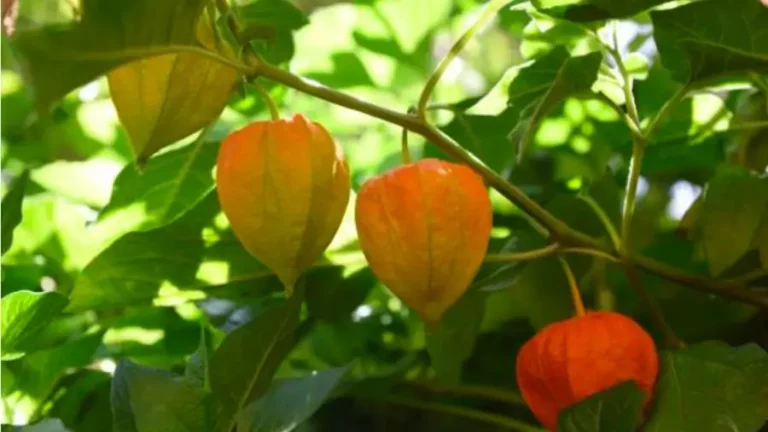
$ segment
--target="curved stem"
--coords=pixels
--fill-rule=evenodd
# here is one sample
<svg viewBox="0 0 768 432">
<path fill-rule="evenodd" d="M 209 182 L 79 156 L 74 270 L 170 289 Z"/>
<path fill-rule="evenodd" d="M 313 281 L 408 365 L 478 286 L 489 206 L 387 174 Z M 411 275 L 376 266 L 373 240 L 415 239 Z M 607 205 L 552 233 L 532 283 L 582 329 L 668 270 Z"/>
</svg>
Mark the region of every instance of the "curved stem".
<svg viewBox="0 0 768 432">
<path fill-rule="evenodd" d="M 558 252 L 560 246 L 556 242 L 539 249 L 529 251 L 512 253 L 508 253 L 488 254 L 485 259 L 485 262 L 509 262 L 530 261 L 550 256 Z"/>
<path fill-rule="evenodd" d="M 618 68 L 622 79 L 622 88 L 624 92 L 628 115 L 637 125 L 640 125 L 639 113 L 635 101 L 633 93 L 633 78 L 629 73 L 623 61 L 618 42 L 617 22 L 613 20 L 613 47 L 608 49 L 616 62 Z"/>
<path fill-rule="evenodd" d="M 417 113 L 420 118 L 425 119 L 429 99 L 436 85 L 451 62 L 461 51 L 476 33 L 503 7 L 512 0 L 491 0 L 476 20 L 454 44 L 446 56 L 440 61 L 425 85 L 422 91 L 417 108 Z"/>
<path fill-rule="evenodd" d="M 403 164 L 409 164 L 412 160 L 409 149 L 408 142 L 408 129 L 404 127 L 402 131 L 401 146 L 401 156 Z"/>
<path fill-rule="evenodd" d="M 272 120 L 279 120 L 280 116 L 279 112 L 275 103 L 268 91 L 254 80 L 250 80 L 250 84 L 259 95 L 263 99 L 269 110 Z"/>
<path fill-rule="evenodd" d="M 585 310 L 582 298 L 581 297 L 580 291 L 571 267 L 563 257 L 557 257 L 562 267 L 567 279 L 571 296 L 575 314 L 577 317 L 581 317 L 585 315 Z"/>
<path fill-rule="evenodd" d="M 580 248 L 573 247 L 569 248 L 563 248 L 558 251 L 567 254 L 569 253 L 585 255 L 589 255 L 609 261 L 615 263 L 621 263 L 620 259 L 619 259 L 612 255 L 604 252 L 592 249 L 586 248 Z"/>
<path fill-rule="evenodd" d="M 591 196 L 585 195 L 579 195 L 579 199 L 583 200 L 593 211 L 598 217 L 608 233 L 614 247 L 617 251 L 621 250 L 621 240 L 615 227 L 605 212 L 595 200 Z"/>
<path fill-rule="evenodd" d="M 405 381 L 405 383 L 422 390 L 434 393 L 445 395 L 462 397 L 477 398 L 513 405 L 518 405 L 527 406 L 520 393 L 515 392 L 494 387 L 490 387 L 478 385 L 460 385 L 452 386 L 425 380 L 416 380 L 412 381 Z"/>
</svg>

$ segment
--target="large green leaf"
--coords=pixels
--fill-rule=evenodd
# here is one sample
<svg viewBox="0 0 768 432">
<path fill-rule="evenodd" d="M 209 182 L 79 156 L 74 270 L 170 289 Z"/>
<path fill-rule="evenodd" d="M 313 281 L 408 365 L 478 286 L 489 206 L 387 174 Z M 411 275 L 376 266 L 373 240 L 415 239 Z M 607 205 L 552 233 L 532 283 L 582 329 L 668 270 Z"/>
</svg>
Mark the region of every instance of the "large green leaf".
<svg viewBox="0 0 768 432">
<path fill-rule="evenodd" d="M 517 119 L 518 113 L 513 109 L 507 109 L 497 115 L 480 115 L 466 114 L 462 112 L 456 112 L 453 120 L 441 129 L 493 169 L 498 172 L 502 172 L 506 169 L 510 168 L 514 160 L 514 156 L 509 135 L 513 125 Z M 428 150 L 435 148 L 435 146 L 429 146 Z"/>
<path fill-rule="evenodd" d="M 145 230 L 165 225 L 176 219 L 200 202 L 214 187 L 213 170 L 218 149 L 218 143 L 210 142 L 201 137 L 195 141 L 185 146 L 159 155 L 141 173 L 132 165 L 126 165 L 116 178 L 110 201 L 100 214 L 98 224 L 94 229 L 100 230 L 100 224 L 106 230 L 122 233 L 137 229 Z"/>
<path fill-rule="evenodd" d="M 371 270 L 367 267 L 363 268 L 348 276 L 344 277 L 344 267 L 321 267 L 310 272 L 306 275 L 307 281 L 306 299 L 309 312 L 315 318 L 330 321 L 348 320 L 353 312 L 366 298 L 373 287 L 377 282 Z"/>
<path fill-rule="evenodd" d="M 17 225 L 21 222 L 22 216 L 22 203 L 26 186 L 29 176 L 29 172 L 25 171 L 14 183 L 2 199 L 1 205 L 2 209 L 1 225 L 2 239 L 0 240 L 1 252 L 3 255 L 11 245 L 13 238 L 13 233 Z"/>
<path fill-rule="evenodd" d="M 472 353 L 477 335 L 483 320 L 487 292 L 473 290 L 468 292 L 455 304 L 448 309 L 439 324 L 434 328 L 427 330 L 426 340 L 427 348 L 431 358 L 432 365 L 441 380 L 451 383 L 458 383 L 461 379 L 462 367 L 465 361 Z"/>
<path fill-rule="evenodd" d="M 508 87 L 508 103 L 514 109 L 520 112 L 520 117 L 512 133 L 512 139 L 517 145 L 518 157 L 522 156 L 539 124 L 548 114 L 564 100 L 571 96 L 577 96 L 588 93 L 596 79 L 599 66 L 602 60 L 601 53 L 592 53 L 582 56 L 571 57 L 564 48 L 558 47 L 530 64 L 520 69 Z"/>
<path fill-rule="evenodd" d="M 196 432 L 207 430 L 207 423 L 204 392 L 192 383 L 165 371 L 141 366 L 122 360 L 116 369 L 112 383 L 112 410 L 115 415 L 113 419 L 113 429 L 118 432 L 146 432 L 163 431 Z"/>
<path fill-rule="evenodd" d="M 299 321 L 299 313 L 304 291 L 299 289 L 283 304 L 267 310 L 253 320 L 231 332 L 224 340 L 212 359 L 210 374 L 213 393 L 221 404 L 222 410 L 217 420 L 215 430 L 219 432 L 229 432 L 234 425 L 239 414 L 251 401 L 258 400 L 268 389 L 275 373 L 282 361 L 296 344 L 296 331 Z"/>
<path fill-rule="evenodd" d="M 36 335 L 52 322 L 52 318 L 56 316 L 67 304 L 67 297 L 57 292 L 36 293 L 28 291 L 17 291 L 0 299 L 0 305 L 2 312 L 0 319 L 0 333 L 2 337 L 2 361 L 11 360 L 23 356 L 25 350 Z"/>
<path fill-rule="evenodd" d="M 763 215 L 768 207 L 768 179 L 757 177 L 742 169 L 730 167 L 722 167 L 710 182 L 705 192 L 700 214 L 697 223 L 710 271 L 714 275 L 718 275 L 731 266 L 750 249 Z"/>
<path fill-rule="evenodd" d="M 197 27 L 202 10 L 208 2 L 204 0 L 175 0 L 160 2 L 145 0 L 118 3 L 108 0 L 84 0 L 81 5 L 81 19 L 76 23 L 16 32 L 15 42 L 25 61 L 27 71 L 39 105 L 46 107 L 72 90 L 91 81 L 124 63 L 160 54 L 170 54 L 184 52 L 210 52 L 198 42 Z"/>
<path fill-rule="evenodd" d="M 758 1 L 750 0 L 733 0 L 726 2 L 714 0 L 696 2 L 674 9 L 651 12 L 654 29 L 654 36 L 664 66 L 670 70 L 676 80 L 684 84 L 706 82 L 727 77 L 745 77 L 750 73 L 768 73 L 768 34 L 764 31 L 768 26 L 768 9 Z"/>
<path fill-rule="evenodd" d="M 671 0 L 647 0 L 625 1 L 601 0 L 532 0 L 535 7 L 548 14 L 561 18 L 577 22 L 584 22 L 629 17 L 653 7 L 667 2 Z"/>
<path fill-rule="evenodd" d="M 756 345 L 750 344 L 735 348 L 730 347 L 720 342 L 705 342 L 675 351 L 669 351 L 661 353 L 661 374 L 655 390 L 656 396 L 655 411 L 644 429 L 648 432 L 661 432 L 672 431 L 687 432 L 717 430 L 758 431 L 768 418 L 768 354 Z"/>
<path fill-rule="evenodd" d="M 301 378 L 287 379 L 274 382 L 270 390 L 259 399 L 244 409 L 238 419 L 237 430 L 241 432 L 291 432 L 312 416 L 322 405 L 342 379 L 347 371 L 347 367 L 343 367 L 314 372 Z"/>
<path fill-rule="evenodd" d="M 558 418 L 558 432 L 636 432 L 646 394 L 634 381 L 627 381 L 592 396 L 562 411 Z"/>
</svg>

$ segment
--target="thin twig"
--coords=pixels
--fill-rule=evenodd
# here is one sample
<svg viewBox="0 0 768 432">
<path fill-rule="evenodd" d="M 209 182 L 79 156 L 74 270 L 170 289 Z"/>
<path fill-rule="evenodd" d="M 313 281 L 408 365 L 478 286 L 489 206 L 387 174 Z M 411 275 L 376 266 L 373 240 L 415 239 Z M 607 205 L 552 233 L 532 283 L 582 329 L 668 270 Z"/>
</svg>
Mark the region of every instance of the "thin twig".
<svg viewBox="0 0 768 432">
<path fill-rule="evenodd" d="M 558 258 L 567 279 L 575 314 L 577 317 L 581 317 L 585 315 L 585 309 L 578 285 L 573 272 L 569 264 L 562 256 Z"/>
<path fill-rule="evenodd" d="M 510 262 L 529 261 L 539 259 L 550 256 L 558 252 L 560 247 L 558 243 L 553 243 L 542 248 L 534 250 L 522 252 L 489 254 L 485 257 L 485 262 Z"/>
</svg>

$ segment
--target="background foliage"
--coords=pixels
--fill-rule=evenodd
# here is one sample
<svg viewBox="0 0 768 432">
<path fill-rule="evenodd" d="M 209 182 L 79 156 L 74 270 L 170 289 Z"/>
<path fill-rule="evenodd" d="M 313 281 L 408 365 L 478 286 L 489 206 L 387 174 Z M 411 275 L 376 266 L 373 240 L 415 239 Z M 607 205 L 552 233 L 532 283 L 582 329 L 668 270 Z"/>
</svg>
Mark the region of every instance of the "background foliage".
<svg viewBox="0 0 768 432">
<path fill-rule="evenodd" d="M 234 418 L 239 431 L 539 430 L 516 390 L 513 364 L 518 348 L 545 324 L 571 316 L 567 283 L 554 257 L 524 263 L 488 260 L 465 296 L 428 336 L 413 312 L 387 291 L 368 269 L 356 242 L 352 206 L 325 257 L 307 275 L 303 296 L 285 302 L 275 275 L 239 246 L 218 206 L 212 174 L 219 141 L 236 127 L 269 116 L 263 101 L 240 77 L 243 68 L 231 43 L 240 36 L 268 61 L 304 77 L 399 112 L 415 104 L 433 68 L 482 9 L 478 0 L 232 1 L 242 32 L 237 35 L 208 1 L 4 0 L 2 50 L 2 430 L 49 431 L 198 431 L 222 428 L 221 417 Z M 656 128 L 647 139 L 632 230 L 632 252 L 668 266 L 682 280 L 644 271 L 639 279 L 685 346 L 672 347 L 620 266 L 594 256 L 568 255 L 589 307 L 631 314 L 652 333 L 663 352 L 655 404 L 646 415 L 645 431 L 757 431 L 768 419 L 768 177 L 768 8 L 756 0 L 659 1 L 534 0 L 512 2 L 451 63 L 435 92 L 428 116 L 441 130 L 568 225 L 609 244 L 604 226 L 583 197 L 591 197 L 618 227 L 634 139 L 625 117 L 635 112 L 641 128 Z M 400 163 L 400 127 L 261 78 L 284 115 L 300 111 L 329 129 L 347 153 L 355 191 L 367 179 Z M 637 388 L 624 384 L 586 401 L 560 417 L 563 431 L 632 431 L 638 426 Z M 489 254 L 524 252 L 547 244 L 518 207 L 493 190 L 494 228 Z M 448 157 L 413 133 L 409 138 L 414 157 Z"/>
</svg>

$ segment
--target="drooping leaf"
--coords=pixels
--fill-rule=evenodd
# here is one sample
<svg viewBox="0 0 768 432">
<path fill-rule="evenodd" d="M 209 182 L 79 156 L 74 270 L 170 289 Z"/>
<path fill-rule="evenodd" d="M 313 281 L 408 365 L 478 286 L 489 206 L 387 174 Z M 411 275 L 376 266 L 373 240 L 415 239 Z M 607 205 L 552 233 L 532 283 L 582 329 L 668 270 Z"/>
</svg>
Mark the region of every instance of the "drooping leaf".
<svg viewBox="0 0 768 432">
<path fill-rule="evenodd" d="M 146 230 L 166 225 L 188 211 L 203 199 L 215 187 L 212 172 L 216 159 L 218 144 L 199 139 L 191 144 L 157 156 L 141 173 L 132 165 L 126 165 L 115 180 L 111 199 L 99 216 L 99 224 L 112 225 L 120 225 L 118 232 L 126 232 L 136 229 Z M 140 207 L 140 216 L 132 216 L 131 209 Z M 123 222 L 124 214 L 128 215 L 127 220 Z"/>
<path fill-rule="evenodd" d="M 754 0 L 735 0 L 724 3 L 714 0 L 706 0 L 667 10 L 651 12 L 654 29 L 654 38 L 658 47 L 662 63 L 672 72 L 674 79 L 683 84 L 696 84 L 729 77 L 745 78 L 750 72 L 758 74 L 768 72 L 768 35 L 764 30 L 768 25 L 768 9 Z"/>
<path fill-rule="evenodd" d="M 158 3 L 151 0 L 115 3 L 108 0 L 85 0 L 81 6 L 81 19 L 76 23 L 16 32 L 15 42 L 25 61 L 27 71 L 39 105 L 44 108 L 74 89 L 125 63 L 154 55 L 186 52 L 209 52 L 197 39 L 197 24 L 207 0 L 175 0 Z"/>
<path fill-rule="evenodd" d="M 267 393 L 244 409 L 238 419 L 238 431 L 247 432 L 291 432 L 312 416 L 322 405 L 342 379 L 347 371 L 347 367 L 343 367 L 314 372 L 301 378 L 287 379 L 274 382 Z"/>
<path fill-rule="evenodd" d="M 112 382 L 112 409 L 115 414 L 113 422 L 114 430 L 118 432 L 139 432 L 162 431 L 196 432 L 206 430 L 207 423 L 204 392 L 193 384 L 180 377 L 176 377 L 166 371 L 145 367 L 121 360 L 116 370 Z"/>
<path fill-rule="evenodd" d="M 458 383 L 461 379 L 461 375 L 463 363 L 472 353 L 477 335 L 483 320 L 486 299 L 488 293 L 478 290 L 473 290 L 468 292 L 446 311 L 442 319 L 436 327 L 428 330 L 426 336 L 426 343 L 433 367 L 439 379 L 448 383 Z"/>
<path fill-rule="evenodd" d="M 718 275 L 732 265 L 750 249 L 763 215 L 768 207 L 768 179 L 761 179 L 740 168 L 725 167 L 718 170 L 717 174 L 710 182 L 705 192 L 700 215 L 697 221 L 697 227 L 700 231 L 705 253 L 711 274 Z"/>
<path fill-rule="evenodd" d="M 2 334 L 2 361 L 15 359 L 24 355 L 25 344 L 33 340 L 36 335 L 51 323 L 51 319 L 57 315 L 67 304 L 67 297 L 57 292 L 36 293 L 28 291 L 19 291 L 10 294 L 0 299 L 2 314 L 0 318 L 0 334 Z"/>
<path fill-rule="evenodd" d="M 688 432 L 711 430 L 714 425 L 724 430 L 755 431 L 763 426 L 768 417 L 768 354 L 756 345 L 750 344 L 734 348 L 719 342 L 704 342 L 687 348 L 661 353 L 661 374 L 656 386 L 655 410 L 644 430 L 651 432 L 675 431 Z"/>
<path fill-rule="evenodd" d="M 599 66 L 602 60 L 601 53 L 592 53 L 582 56 L 571 57 L 564 48 L 558 47 L 530 64 L 520 69 L 518 74 L 510 84 L 508 89 L 509 105 L 520 112 L 520 118 L 511 134 L 513 141 L 517 146 L 518 158 L 521 158 L 540 122 L 552 110 L 567 97 L 580 95 L 589 92 L 596 79 Z"/>
<path fill-rule="evenodd" d="M 462 112 L 456 112 L 453 120 L 441 129 L 465 148 L 470 151 L 497 172 L 502 172 L 510 167 L 514 160 L 511 141 L 509 139 L 509 134 L 517 118 L 518 113 L 513 109 L 507 109 L 495 116 L 466 114 Z M 428 151 L 436 146 L 429 146 Z"/>
<path fill-rule="evenodd" d="M 251 401 L 258 400 L 267 391 L 275 373 L 284 358 L 294 346 L 296 341 L 295 331 L 299 322 L 299 313 L 303 295 L 298 289 L 284 304 L 267 310 L 253 320 L 231 332 L 224 340 L 214 356 L 210 366 L 211 389 L 223 408 L 214 430 L 221 432 L 229 432 L 234 425 L 238 414 Z"/>
<path fill-rule="evenodd" d="M 533 3 L 536 8 L 548 14 L 564 19 L 577 22 L 586 22 L 629 17 L 655 6 L 668 2 L 670 0 L 646 0 L 619 2 L 608 0 L 534 0 Z"/>
<path fill-rule="evenodd" d="M 2 233 L 1 246 L 1 253 L 4 254 L 10 248 L 13 238 L 13 233 L 17 225 L 21 222 L 22 216 L 22 203 L 27 182 L 29 178 L 29 172 L 25 171 L 14 183 L 2 199 L 1 208 L 2 206 L 2 225 L 0 228 Z"/>
<path fill-rule="evenodd" d="M 627 381 L 590 397 L 562 411 L 558 418 L 558 432 L 636 432 L 646 393 L 638 387 L 634 381 Z"/>
</svg>

